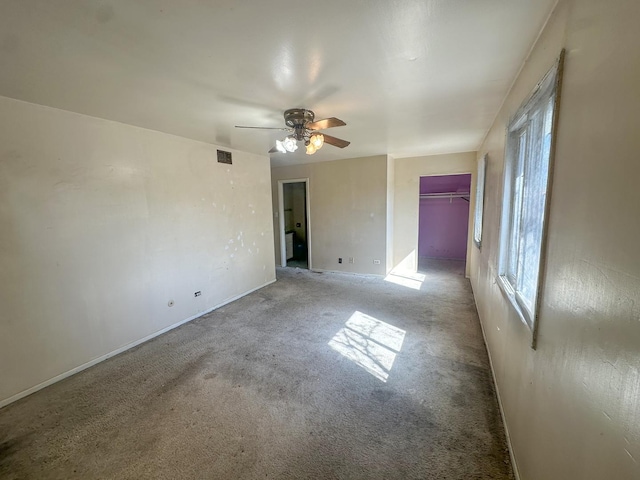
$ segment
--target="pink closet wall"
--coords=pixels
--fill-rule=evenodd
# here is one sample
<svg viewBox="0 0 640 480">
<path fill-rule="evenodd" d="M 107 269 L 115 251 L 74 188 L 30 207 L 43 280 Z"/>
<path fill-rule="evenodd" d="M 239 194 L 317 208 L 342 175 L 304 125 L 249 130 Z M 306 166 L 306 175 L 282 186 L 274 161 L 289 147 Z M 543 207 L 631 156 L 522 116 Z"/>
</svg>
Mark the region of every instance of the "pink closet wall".
<svg viewBox="0 0 640 480">
<path fill-rule="evenodd" d="M 457 259 L 464 260 L 466 255 L 468 228 L 469 208 L 468 196 L 467 199 L 459 198 L 438 198 L 420 199 L 419 216 L 419 246 L 418 251 L 419 257 Z M 435 176 L 420 177 L 420 194 L 432 193 L 470 192 L 471 174 L 459 175 Z"/>
</svg>

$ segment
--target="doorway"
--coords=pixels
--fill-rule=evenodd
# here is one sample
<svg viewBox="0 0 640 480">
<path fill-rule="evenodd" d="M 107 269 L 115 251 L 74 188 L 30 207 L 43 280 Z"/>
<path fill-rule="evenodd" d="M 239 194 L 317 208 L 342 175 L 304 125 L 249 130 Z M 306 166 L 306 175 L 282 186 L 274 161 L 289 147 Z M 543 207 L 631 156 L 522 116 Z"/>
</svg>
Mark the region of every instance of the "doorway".
<svg viewBox="0 0 640 480">
<path fill-rule="evenodd" d="M 279 189 L 281 261 L 282 266 L 307 269 L 311 268 L 310 255 L 309 216 L 308 188 L 308 179 L 279 181 Z"/>
<path fill-rule="evenodd" d="M 450 265 L 458 264 L 464 273 L 467 251 L 471 178 L 471 174 L 425 176 L 420 178 L 419 230 L 418 239 L 418 270 L 427 270 L 435 268 L 444 262 Z"/>
</svg>

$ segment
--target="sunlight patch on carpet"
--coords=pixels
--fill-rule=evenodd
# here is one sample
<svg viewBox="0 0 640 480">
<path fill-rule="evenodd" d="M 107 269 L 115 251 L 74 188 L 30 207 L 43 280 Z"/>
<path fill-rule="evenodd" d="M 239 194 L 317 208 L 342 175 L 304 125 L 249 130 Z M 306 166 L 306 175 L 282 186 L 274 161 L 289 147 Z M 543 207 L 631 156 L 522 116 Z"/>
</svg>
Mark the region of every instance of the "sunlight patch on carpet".
<svg viewBox="0 0 640 480">
<path fill-rule="evenodd" d="M 347 358 L 380 380 L 386 382 L 388 378 L 397 354 L 401 350 L 406 332 L 396 327 L 359 311 L 355 311 L 345 324 L 328 343 L 331 348 Z"/>
<path fill-rule="evenodd" d="M 385 278 L 385 282 L 386 281 L 416 290 L 420 290 L 425 279 L 425 275 L 417 273 L 396 273 L 392 272 Z"/>
</svg>

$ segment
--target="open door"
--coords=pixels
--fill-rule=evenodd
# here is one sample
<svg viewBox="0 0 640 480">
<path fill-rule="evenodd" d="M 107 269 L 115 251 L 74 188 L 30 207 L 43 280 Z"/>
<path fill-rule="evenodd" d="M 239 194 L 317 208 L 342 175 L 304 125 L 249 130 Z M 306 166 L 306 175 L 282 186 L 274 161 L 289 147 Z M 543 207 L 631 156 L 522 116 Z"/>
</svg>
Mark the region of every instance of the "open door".
<svg viewBox="0 0 640 480">
<path fill-rule="evenodd" d="M 311 268 L 310 247 L 309 210 L 309 190 L 308 179 L 296 179 L 279 181 L 279 204 L 281 267 Z"/>
<path fill-rule="evenodd" d="M 418 245 L 418 270 L 428 270 L 430 265 L 435 265 L 442 261 L 459 262 L 463 269 L 467 254 L 471 174 L 453 174 L 449 175 L 441 175 L 425 176 L 420 178 L 419 230 Z"/>
</svg>

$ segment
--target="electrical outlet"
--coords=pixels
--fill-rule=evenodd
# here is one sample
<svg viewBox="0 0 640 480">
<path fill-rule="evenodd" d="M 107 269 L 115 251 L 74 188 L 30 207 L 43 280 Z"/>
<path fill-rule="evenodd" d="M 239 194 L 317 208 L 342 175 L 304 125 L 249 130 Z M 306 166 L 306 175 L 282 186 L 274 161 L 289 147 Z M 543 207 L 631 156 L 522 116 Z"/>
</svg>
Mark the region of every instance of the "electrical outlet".
<svg viewBox="0 0 640 480">
<path fill-rule="evenodd" d="M 350 264 L 354 264 L 354 257 L 349 257 L 349 262 Z"/>
<path fill-rule="evenodd" d="M 379 260 L 373 260 L 373 264 L 378 265 L 382 264 L 381 263 L 381 261 Z"/>
<path fill-rule="evenodd" d="M 342 262 L 342 257 L 339 257 L 338 259 L 338 263 L 341 264 Z"/>
<path fill-rule="evenodd" d="M 196 297 L 201 296 L 201 291 L 198 291 L 194 293 L 195 298 Z"/>
</svg>

